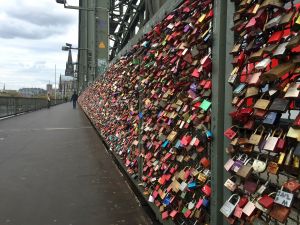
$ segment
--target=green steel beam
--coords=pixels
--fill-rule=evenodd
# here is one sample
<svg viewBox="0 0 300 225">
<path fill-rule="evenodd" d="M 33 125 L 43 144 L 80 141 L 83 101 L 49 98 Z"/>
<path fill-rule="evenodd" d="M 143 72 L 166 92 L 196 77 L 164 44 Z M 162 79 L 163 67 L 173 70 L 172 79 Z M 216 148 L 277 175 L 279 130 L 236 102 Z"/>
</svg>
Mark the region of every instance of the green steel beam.
<svg viewBox="0 0 300 225">
<path fill-rule="evenodd" d="M 145 34 L 152 30 L 154 26 L 163 20 L 166 15 L 167 14 L 173 11 L 178 5 L 184 1 L 185 0 L 170 0 L 166 2 L 160 9 L 152 18 L 152 19 L 147 22 L 131 40 L 129 40 L 127 44 L 123 47 L 121 51 L 119 51 L 117 55 L 110 61 L 110 63 L 114 63 L 123 55 L 128 51 L 130 50 L 132 46 L 136 44 L 143 36 Z"/>
<path fill-rule="evenodd" d="M 232 57 L 229 53 L 232 49 L 232 48 L 234 41 L 234 34 L 231 30 L 231 27 L 233 27 L 233 17 L 232 19 L 234 12 L 234 2 L 232 1 L 228 1 L 227 4 L 227 19 L 226 24 L 227 22 L 226 31 L 226 52 L 225 59 L 226 63 L 225 70 L 225 75 L 224 73 L 225 81 L 224 83 L 225 87 L 225 97 L 224 118 L 224 129 L 226 129 L 230 127 L 232 123 L 231 118 L 228 113 L 232 111 L 232 105 L 230 104 L 232 100 L 232 87 L 228 84 L 227 79 L 233 68 L 231 63 L 232 61 Z M 223 195 L 224 197 L 222 205 L 230 196 L 230 192 L 225 188 L 223 188 Z M 224 138 L 224 146 L 223 151 L 225 151 L 225 148 L 230 145 L 229 144 L 229 140 L 226 138 Z M 227 162 L 228 158 L 227 154 L 223 154 L 223 160 L 222 164 L 224 165 Z M 223 175 L 223 184 L 228 179 L 229 175 L 225 172 Z M 228 224 L 228 223 L 224 221 L 224 224 Z"/>
<path fill-rule="evenodd" d="M 106 69 L 108 64 L 109 54 L 109 11 L 108 11 L 110 0 L 95 0 L 96 2 L 96 6 L 97 10 L 95 12 L 95 41 L 94 45 L 95 51 L 95 71 L 96 77 L 104 73 Z"/>
<path fill-rule="evenodd" d="M 212 123 L 211 125 L 214 138 L 211 151 L 211 168 L 212 176 L 211 183 L 212 187 L 211 206 L 211 219 L 210 224 L 223 225 L 225 220 L 219 210 L 224 201 L 223 189 L 224 179 L 224 169 L 223 165 L 224 159 L 224 134 L 223 136 L 224 128 L 224 119 L 225 97 L 226 57 L 227 56 L 226 49 L 226 35 L 227 20 L 223 18 L 227 18 L 227 1 L 219 0 L 215 0 L 214 3 L 213 37 L 212 58 L 213 63 L 212 76 L 212 84 L 213 82 L 212 91 L 213 94 L 212 99 Z"/>
</svg>

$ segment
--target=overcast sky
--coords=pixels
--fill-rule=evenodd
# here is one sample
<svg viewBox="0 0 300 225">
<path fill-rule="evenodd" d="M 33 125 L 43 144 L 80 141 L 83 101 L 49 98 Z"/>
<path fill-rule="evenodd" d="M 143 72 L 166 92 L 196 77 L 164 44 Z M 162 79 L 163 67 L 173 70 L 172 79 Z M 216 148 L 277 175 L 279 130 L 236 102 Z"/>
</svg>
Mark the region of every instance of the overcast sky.
<svg viewBox="0 0 300 225">
<path fill-rule="evenodd" d="M 16 90 L 25 87 L 39 87 L 45 89 L 48 82 L 54 84 L 55 76 L 55 63 L 57 68 L 57 82 L 60 74 L 64 74 L 66 59 L 67 61 L 67 52 L 61 50 L 61 46 L 68 42 L 76 46 L 78 41 L 78 10 L 64 9 L 63 5 L 57 4 L 55 0 L 0 0 L 0 89 L 5 85 L 6 89 L 12 89 Z M 78 4 L 78 0 L 68 0 L 68 4 Z M 73 62 L 76 58 L 77 52 L 73 50 Z"/>
</svg>

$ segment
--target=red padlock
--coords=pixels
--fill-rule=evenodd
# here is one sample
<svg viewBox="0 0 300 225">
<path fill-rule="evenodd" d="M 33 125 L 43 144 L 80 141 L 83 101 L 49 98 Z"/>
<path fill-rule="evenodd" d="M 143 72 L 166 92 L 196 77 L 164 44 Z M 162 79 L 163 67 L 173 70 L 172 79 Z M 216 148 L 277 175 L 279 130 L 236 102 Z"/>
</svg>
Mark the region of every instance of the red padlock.
<svg viewBox="0 0 300 225">
<path fill-rule="evenodd" d="M 239 203 L 238 201 L 238 205 L 241 209 L 242 208 L 248 203 L 248 197 L 246 196 L 242 196 L 240 199 Z"/>
<path fill-rule="evenodd" d="M 203 167 L 208 168 L 210 167 L 210 160 L 206 157 L 202 157 L 200 161 L 200 163 Z"/>
<path fill-rule="evenodd" d="M 225 136 L 230 140 L 232 140 L 237 134 L 237 128 L 235 126 L 231 126 L 233 127 L 228 128 L 224 133 Z"/>
<path fill-rule="evenodd" d="M 209 185 L 210 181 L 209 179 L 206 184 L 201 188 L 203 189 L 201 189 L 204 194 L 208 197 L 210 197 L 211 193 L 211 186 Z"/>
<path fill-rule="evenodd" d="M 270 196 L 275 195 L 276 195 L 276 192 L 272 192 L 274 193 L 270 193 L 269 195 L 265 195 L 258 200 L 259 204 L 263 206 L 264 208 L 269 209 L 273 206 L 274 202 L 274 199 Z"/>
</svg>

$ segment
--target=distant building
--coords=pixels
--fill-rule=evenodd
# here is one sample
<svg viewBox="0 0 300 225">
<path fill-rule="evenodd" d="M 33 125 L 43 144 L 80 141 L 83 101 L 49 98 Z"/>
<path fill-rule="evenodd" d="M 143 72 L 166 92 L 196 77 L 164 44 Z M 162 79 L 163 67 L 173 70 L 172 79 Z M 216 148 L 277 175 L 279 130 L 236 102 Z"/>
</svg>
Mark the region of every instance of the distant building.
<svg viewBox="0 0 300 225">
<path fill-rule="evenodd" d="M 19 91 L 18 91 L 21 96 L 24 97 L 32 97 L 37 96 L 44 95 L 46 94 L 46 90 L 39 88 L 21 88 L 23 89 L 19 89 Z"/>
<path fill-rule="evenodd" d="M 0 91 L 0 96 L 13 97 L 20 97 L 20 94 L 15 90 L 3 90 L 5 91 L 1 90 Z"/>
<path fill-rule="evenodd" d="M 48 93 L 52 94 L 53 90 L 52 88 L 52 84 L 47 84 L 46 89 L 47 93 Z"/>
<path fill-rule="evenodd" d="M 74 82 L 74 78 L 72 77 L 66 76 L 62 76 L 61 74 L 59 82 L 59 92 L 60 92 L 62 97 L 66 97 L 70 99 L 75 89 Z"/>
</svg>

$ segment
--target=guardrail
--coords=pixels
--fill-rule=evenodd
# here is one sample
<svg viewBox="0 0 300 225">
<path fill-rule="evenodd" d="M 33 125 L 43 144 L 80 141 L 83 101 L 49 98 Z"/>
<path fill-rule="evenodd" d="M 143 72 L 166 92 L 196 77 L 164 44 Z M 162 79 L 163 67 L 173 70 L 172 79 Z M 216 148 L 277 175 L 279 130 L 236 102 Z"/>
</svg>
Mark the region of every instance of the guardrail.
<svg viewBox="0 0 300 225">
<path fill-rule="evenodd" d="M 47 107 L 47 101 L 46 99 L 36 98 L 13 97 L 2 97 L 1 95 L 0 100 L 0 118 L 3 117 L 14 115 L 26 112 L 38 110 Z M 56 101 L 54 100 L 51 101 L 51 106 L 63 103 L 65 101 L 63 100 L 59 100 L 57 99 Z"/>
</svg>

